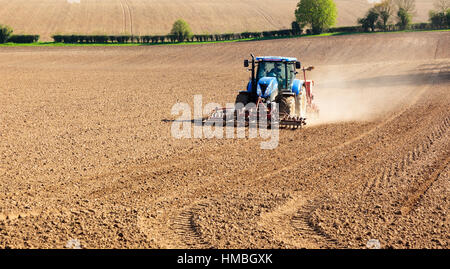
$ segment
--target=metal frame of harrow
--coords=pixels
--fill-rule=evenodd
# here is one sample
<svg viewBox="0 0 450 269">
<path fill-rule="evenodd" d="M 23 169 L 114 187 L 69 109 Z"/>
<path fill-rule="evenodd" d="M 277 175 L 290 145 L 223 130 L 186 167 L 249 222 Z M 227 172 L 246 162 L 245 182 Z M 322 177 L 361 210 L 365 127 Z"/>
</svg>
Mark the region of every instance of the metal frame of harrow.
<svg viewBox="0 0 450 269">
<path fill-rule="evenodd" d="M 244 108 L 237 110 L 233 108 L 217 108 L 213 110 L 210 116 L 202 120 L 203 124 L 206 124 L 208 122 L 221 123 L 225 126 L 229 122 L 233 122 L 234 125 L 249 127 L 247 126 L 258 126 L 259 112 L 260 106 L 263 106 L 267 116 L 267 128 L 270 128 L 272 120 L 274 119 L 278 121 L 277 123 L 280 128 L 287 128 L 296 129 L 300 128 L 304 125 L 306 125 L 306 118 L 299 117 L 286 115 L 279 115 L 279 118 L 277 114 L 273 114 L 274 110 L 269 106 L 262 102 L 262 98 L 258 98 L 258 101 L 255 108 L 248 110 Z M 239 119 L 245 119 L 241 122 Z M 243 124 L 239 125 L 239 123 L 245 123 Z"/>
</svg>

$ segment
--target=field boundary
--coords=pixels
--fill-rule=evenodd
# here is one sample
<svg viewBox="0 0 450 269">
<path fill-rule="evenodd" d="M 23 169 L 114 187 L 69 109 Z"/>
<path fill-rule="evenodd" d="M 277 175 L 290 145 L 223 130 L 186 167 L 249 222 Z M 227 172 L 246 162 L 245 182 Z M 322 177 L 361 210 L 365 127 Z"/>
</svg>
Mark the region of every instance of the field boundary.
<svg viewBox="0 0 450 269">
<path fill-rule="evenodd" d="M 387 34 L 404 33 L 427 32 L 448 32 L 450 29 L 438 29 L 436 30 L 410 30 L 379 32 L 336 32 L 313 35 L 308 34 L 288 36 L 278 37 L 261 37 L 245 38 L 228 40 L 208 41 L 204 41 L 166 42 L 150 43 L 128 42 L 102 42 L 80 43 L 49 42 L 18 43 L 7 42 L 9 43 L 0 44 L 0 47 L 37 46 L 49 46 L 53 47 L 70 46 L 141 46 L 156 46 L 179 45 L 190 45 L 209 44 L 224 43 L 245 42 L 258 41 L 273 40 L 286 39 L 310 37 L 310 38 L 351 35 L 364 35 Z M 138 37 L 133 37 L 133 39 Z"/>
</svg>

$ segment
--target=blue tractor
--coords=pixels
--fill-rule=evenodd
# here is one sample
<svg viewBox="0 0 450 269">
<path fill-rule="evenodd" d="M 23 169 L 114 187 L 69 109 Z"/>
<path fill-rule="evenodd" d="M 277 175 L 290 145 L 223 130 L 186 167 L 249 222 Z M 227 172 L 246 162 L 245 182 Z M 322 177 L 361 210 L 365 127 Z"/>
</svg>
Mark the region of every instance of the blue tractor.
<svg viewBox="0 0 450 269">
<path fill-rule="evenodd" d="M 247 86 L 247 91 L 240 91 L 236 99 L 236 104 L 242 103 L 245 107 L 248 103 L 253 103 L 257 104 L 262 103 L 269 108 L 275 103 L 279 103 L 279 112 L 281 123 L 296 123 L 300 125 L 305 124 L 307 113 L 316 109 L 312 102 L 313 98 L 312 91 L 313 80 L 306 80 L 306 71 L 310 71 L 314 67 L 301 68 L 301 64 L 296 58 L 273 56 L 255 57 L 251 54 L 251 63 L 248 59 L 244 61 L 244 66 L 248 68 L 251 73 L 251 78 Z M 296 79 L 296 75 L 298 74 L 298 70 L 303 70 L 304 80 Z"/>
<path fill-rule="evenodd" d="M 207 120 L 218 121 L 226 121 L 230 119 L 243 118 L 248 122 L 259 117 L 258 112 L 262 106 L 267 112 L 267 118 L 270 122 L 275 119 L 281 126 L 285 126 L 300 127 L 306 124 L 307 112 L 309 115 L 318 113 L 316 106 L 312 103 L 313 99 L 312 89 L 314 82 L 310 80 L 306 80 L 306 71 L 310 71 L 315 67 L 302 68 L 300 63 L 296 58 L 273 56 L 256 57 L 251 53 L 251 61 L 247 60 L 244 61 L 244 66 L 251 71 L 251 78 L 247 85 L 247 90 L 239 92 L 236 98 L 234 111 L 226 108 L 217 108 Z M 300 69 L 303 72 L 304 80 L 295 79 Z M 278 111 L 274 108 L 278 106 Z"/>
</svg>

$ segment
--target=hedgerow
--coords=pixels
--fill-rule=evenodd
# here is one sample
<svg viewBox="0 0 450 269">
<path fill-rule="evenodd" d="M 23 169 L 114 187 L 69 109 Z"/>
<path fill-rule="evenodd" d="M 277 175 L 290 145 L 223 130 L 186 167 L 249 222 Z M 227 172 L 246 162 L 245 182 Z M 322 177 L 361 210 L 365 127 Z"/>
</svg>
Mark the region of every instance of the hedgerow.
<svg viewBox="0 0 450 269">
<path fill-rule="evenodd" d="M 19 43 L 33 43 L 38 42 L 38 41 L 40 37 L 39 35 L 13 35 L 8 38 L 8 42 Z"/>
<path fill-rule="evenodd" d="M 152 44 L 175 43 L 179 43 L 179 37 L 175 35 L 170 34 L 168 35 L 144 35 L 140 36 L 134 35 L 56 35 L 52 36 L 54 42 L 59 43 L 113 43 L 121 44 L 132 43 Z M 303 31 L 288 29 L 280 30 L 257 32 L 230 33 L 222 34 L 197 34 L 185 38 L 183 42 L 208 42 L 227 41 L 245 39 L 278 38 L 297 36 L 301 35 Z M 343 32 L 346 33 L 352 33 L 363 32 L 364 28 L 361 26 L 350 26 L 329 28 L 326 32 L 333 33 Z M 442 29 L 442 26 L 436 26 L 430 23 L 417 23 L 408 25 L 408 29 L 415 30 L 425 30 Z M 384 31 L 396 31 L 405 30 L 399 25 L 387 25 L 382 29 L 378 29 Z M 306 33 L 308 35 L 313 33 L 307 28 Z"/>
</svg>

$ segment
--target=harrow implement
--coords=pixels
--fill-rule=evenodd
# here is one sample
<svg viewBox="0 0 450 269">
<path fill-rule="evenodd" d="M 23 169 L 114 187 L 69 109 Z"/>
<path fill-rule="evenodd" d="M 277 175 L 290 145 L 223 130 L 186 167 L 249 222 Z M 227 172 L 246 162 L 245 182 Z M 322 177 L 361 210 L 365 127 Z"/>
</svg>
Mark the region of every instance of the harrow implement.
<svg viewBox="0 0 450 269">
<path fill-rule="evenodd" d="M 306 125 L 306 118 L 279 113 L 274 103 L 266 105 L 260 98 L 255 106 L 250 106 L 250 108 L 217 108 L 213 110 L 209 116 L 202 119 L 203 124 L 207 124 L 219 126 L 257 126 L 270 128 L 276 126 L 280 128 L 290 128 L 295 129 L 300 128 L 304 125 Z"/>
</svg>

